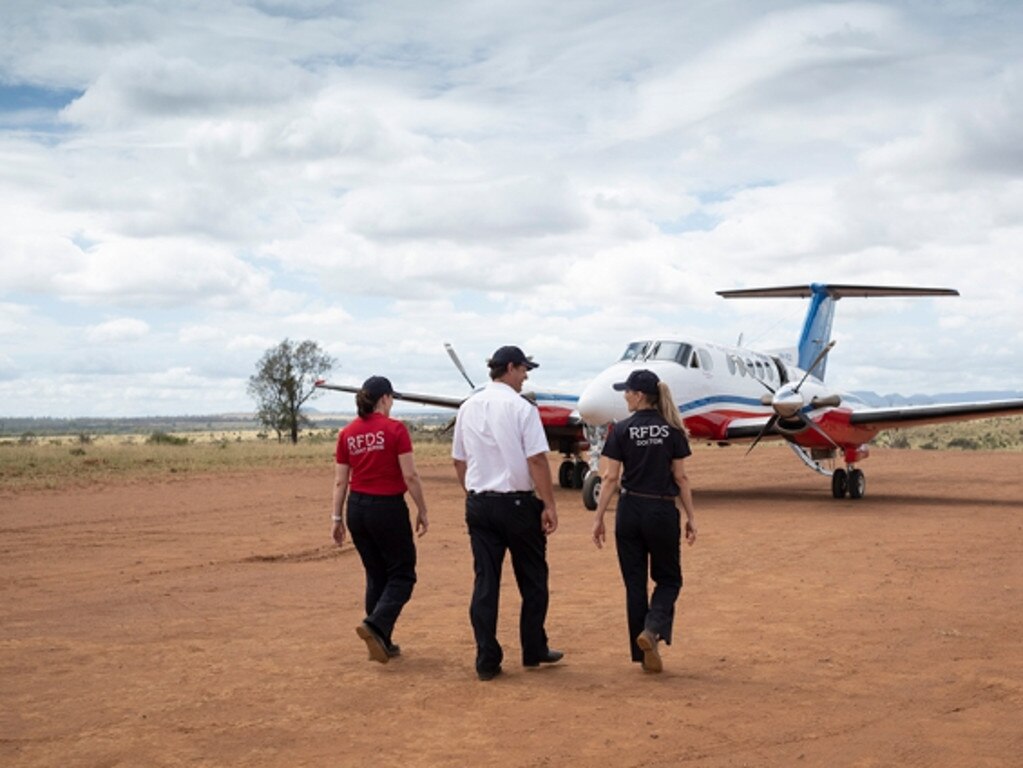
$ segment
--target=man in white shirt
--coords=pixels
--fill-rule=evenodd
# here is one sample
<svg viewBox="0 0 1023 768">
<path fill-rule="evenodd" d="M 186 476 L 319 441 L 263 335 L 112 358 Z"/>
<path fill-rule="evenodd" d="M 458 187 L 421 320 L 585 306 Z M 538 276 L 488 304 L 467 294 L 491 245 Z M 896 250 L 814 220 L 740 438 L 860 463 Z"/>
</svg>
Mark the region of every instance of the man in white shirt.
<svg viewBox="0 0 1023 768">
<path fill-rule="evenodd" d="M 505 552 L 509 550 L 521 598 L 520 632 L 523 666 L 532 667 L 561 660 L 563 653 L 550 649 L 544 627 L 548 605 L 548 568 L 546 560 L 546 536 L 556 531 L 558 522 L 551 475 L 546 455 L 549 448 L 537 408 L 519 394 L 530 370 L 538 366 L 516 346 L 500 347 L 489 360 L 491 383 L 471 396 L 460 406 L 455 425 L 452 452 L 456 474 L 467 494 L 466 518 L 474 561 L 475 580 L 470 615 L 477 645 L 476 670 L 480 680 L 490 680 L 502 672 L 503 651 L 496 637 L 501 573 Z"/>
</svg>

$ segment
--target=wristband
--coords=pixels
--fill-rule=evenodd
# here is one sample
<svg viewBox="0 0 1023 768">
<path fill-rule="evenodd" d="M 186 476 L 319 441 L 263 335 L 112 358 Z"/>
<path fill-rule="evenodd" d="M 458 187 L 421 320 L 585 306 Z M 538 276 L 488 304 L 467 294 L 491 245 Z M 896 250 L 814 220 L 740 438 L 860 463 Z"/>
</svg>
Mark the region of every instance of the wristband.
<svg viewBox="0 0 1023 768">
<path fill-rule="evenodd" d="M 342 522 L 342 517 L 339 515 L 332 515 L 332 521 L 336 523 L 338 522 Z"/>
</svg>

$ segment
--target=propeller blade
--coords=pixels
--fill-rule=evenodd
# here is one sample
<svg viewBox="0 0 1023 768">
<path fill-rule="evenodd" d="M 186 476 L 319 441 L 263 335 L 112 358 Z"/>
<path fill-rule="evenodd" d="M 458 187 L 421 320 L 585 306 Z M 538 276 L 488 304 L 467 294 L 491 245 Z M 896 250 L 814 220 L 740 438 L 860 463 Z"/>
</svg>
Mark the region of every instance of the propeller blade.
<svg viewBox="0 0 1023 768">
<path fill-rule="evenodd" d="M 444 346 L 449 356 L 456 367 L 468 383 L 471 389 L 475 390 L 475 385 L 468 375 L 464 367 L 450 343 L 445 342 Z"/>
<path fill-rule="evenodd" d="M 826 407 L 838 407 L 841 403 L 841 397 L 837 394 L 833 394 L 825 397 L 814 397 L 811 401 L 811 407 L 815 409 Z"/>
<path fill-rule="evenodd" d="M 776 414 L 771 416 L 753 442 L 745 454 L 748 455 L 765 435 L 774 425 L 780 417 Z"/>
<path fill-rule="evenodd" d="M 831 350 L 837 342 L 833 339 L 825 346 L 817 356 L 793 391 L 798 392 L 816 367 Z"/>
</svg>

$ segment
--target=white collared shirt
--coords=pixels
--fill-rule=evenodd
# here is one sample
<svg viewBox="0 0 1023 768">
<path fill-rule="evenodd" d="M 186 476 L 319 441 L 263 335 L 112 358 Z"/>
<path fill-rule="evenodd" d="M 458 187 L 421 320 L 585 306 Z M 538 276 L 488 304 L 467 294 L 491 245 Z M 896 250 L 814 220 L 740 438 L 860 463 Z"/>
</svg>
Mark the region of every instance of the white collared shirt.
<svg viewBox="0 0 1023 768">
<path fill-rule="evenodd" d="M 526 458 L 549 451 L 549 447 L 537 408 L 525 399 L 510 386 L 502 382 L 492 381 L 468 398 L 459 408 L 453 436 L 452 458 L 466 462 L 467 467 L 465 479 L 466 490 L 478 492 L 486 491 L 509 492 L 534 490 Z"/>
</svg>

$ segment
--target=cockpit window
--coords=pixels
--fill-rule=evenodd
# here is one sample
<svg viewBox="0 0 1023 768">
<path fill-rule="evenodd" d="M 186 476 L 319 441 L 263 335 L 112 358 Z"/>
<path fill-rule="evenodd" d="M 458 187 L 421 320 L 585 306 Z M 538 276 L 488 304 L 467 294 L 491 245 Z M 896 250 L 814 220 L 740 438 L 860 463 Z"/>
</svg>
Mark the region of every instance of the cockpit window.
<svg viewBox="0 0 1023 768">
<path fill-rule="evenodd" d="M 650 347 L 650 341 L 637 341 L 629 344 L 620 359 L 622 361 L 634 361 L 643 359 Z"/>
<path fill-rule="evenodd" d="M 674 361 L 687 366 L 692 347 L 688 344 L 678 342 L 660 341 L 655 347 L 649 359 L 659 360 Z"/>
</svg>

